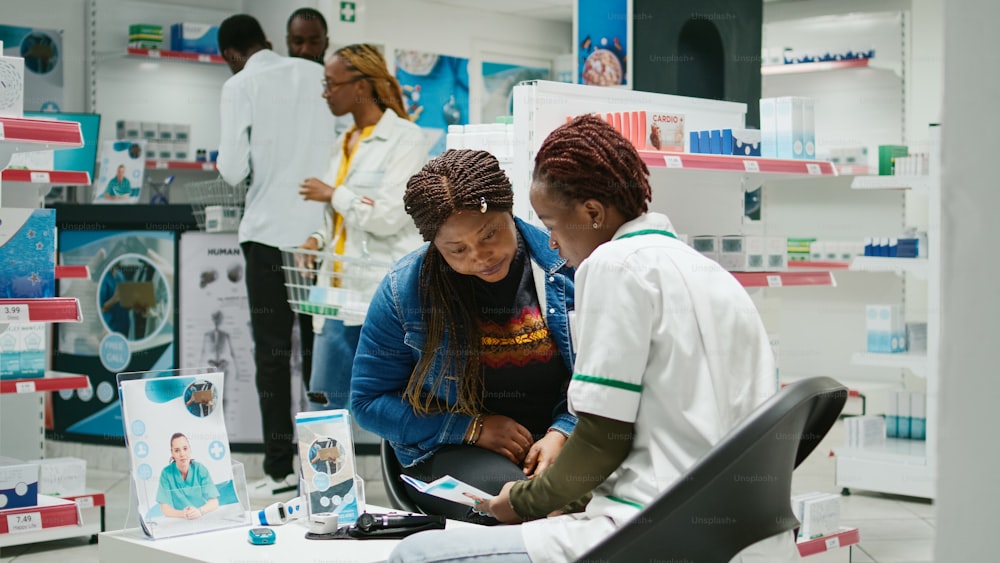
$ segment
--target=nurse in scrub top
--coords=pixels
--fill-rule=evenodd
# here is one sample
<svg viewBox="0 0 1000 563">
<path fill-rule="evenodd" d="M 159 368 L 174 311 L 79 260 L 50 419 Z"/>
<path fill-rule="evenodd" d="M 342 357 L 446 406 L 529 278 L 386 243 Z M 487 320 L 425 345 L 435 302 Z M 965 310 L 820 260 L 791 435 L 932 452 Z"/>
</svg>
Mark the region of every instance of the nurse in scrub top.
<svg viewBox="0 0 1000 563">
<path fill-rule="evenodd" d="M 483 561 L 487 553 L 491 562 L 565 562 L 578 560 L 596 545 L 635 518 L 751 412 L 776 391 L 774 363 L 767 334 L 751 298 L 731 274 L 678 239 L 667 216 L 647 210 L 652 197 L 648 169 L 631 143 L 597 116 L 581 116 L 554 130 L 537 152 L 529 198 L 539 220 L 549 229 L 549 245 L 576 270 L 576 320 L 571 332 L 577 353 L 567 394 L 570 408 L 579 421 L 552 465 L 533 479 L 506 483 L 495 497 L 476 507 L 505 523 L 526 522 L 518 526 L 427 531 L 405 538 L 390 555 L 389 562 Z M 732 561 L 765 561 L 769 563 L 799 560 L 791 532 L 771 537 L 746 549 Z"/>
<path fill-rule="evenodd" d="M 170 440 L 171 462 L 162 470 L 156 499 L 160 504 L 163 514 L 168 517 L 192 519 L 196 519 L 217 509 L 219 493 L 206 466 L 192 459 L 190 445 L 186 436 L 181 433 L 174 433 Z"/>
</svg>

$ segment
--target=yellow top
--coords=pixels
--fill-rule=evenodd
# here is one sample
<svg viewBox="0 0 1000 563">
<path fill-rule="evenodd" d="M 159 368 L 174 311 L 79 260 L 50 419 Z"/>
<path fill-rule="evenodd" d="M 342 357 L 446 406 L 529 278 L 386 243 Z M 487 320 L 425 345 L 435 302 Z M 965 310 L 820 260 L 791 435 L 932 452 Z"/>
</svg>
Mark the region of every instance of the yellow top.
<svg viewBox="0 0 1000 563">
<path fill-rule="evenodd" d="M 346 133 L 342 148 L 342 156 L 334 185 L 338 187 L 343 184 L 349 171 L 352 160 L 363 140 L 371 135 L 376 125 L 367 126 L 361 129 L 359 137 L 353 147 L 349 149 L 349 143 L 352 136 L 357 129 L 356 124 Z M 343 255 L 345 250 L 346 236 L 343 223 L 343 216 L 334 210 L 333 215 L 333 228 L 332 237 L 334 241 L 334 254 Z M 334 265 L 334 272 L 342 271 L 343 264 L 337 261 Z M 334 287 L 340 287 L 339 276 L 334 276 L 333 283 Z"/>
</svg>

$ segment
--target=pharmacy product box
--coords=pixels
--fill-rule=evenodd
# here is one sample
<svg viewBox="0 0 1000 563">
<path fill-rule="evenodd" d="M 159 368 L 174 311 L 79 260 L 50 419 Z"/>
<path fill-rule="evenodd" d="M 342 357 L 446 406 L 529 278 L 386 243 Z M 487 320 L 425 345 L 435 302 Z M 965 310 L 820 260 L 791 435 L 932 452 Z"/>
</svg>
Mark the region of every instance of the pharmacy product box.
<svg viewBox="0 0 1000 563">
<path fill-rule="evenodd" d="M 158 132 L 159 124 L 156 122 L 141 122 L 140 129 L 141 138 L 145 139 L 149 141 L 153 141 L 158 139 Z"/>
<path fill-rule="evenodd" d="M 904 313 L 902 305 L 866 305 L 867 351 L 873 353 L 899 353 L 907 351 Z"/>
<path fill-rule="evenodd" d="M 0 270 L 0 298 L 49 298 L 55 296 L 55 209 L 44 209 L 0 208 L 0 262 L 4 265 Z"/>
<path fill-rule="evenodd" d="M 8 323 L 0 326 L 0 373 L 0 380 L 6 380 L 36 378 L 44 377 L 46 360 L 45 339 L 46 335 L 44 323 Z"/>
<path fill-rule="evenodd" d="M 190 142 L 186 140 L 175 140 L 171 142 L 173 149 L 173 160 L 190 160 Z"/>
<path fill-rule="evenodd" d="M 753 129 L 731 129 L 732 141 L 731 154 L 742 156 L 761 156 L 761 131 Z"/>
<path fill-rule="evenodd" d="M 791 496 L 791 506 L 794 517 L 801 523 L 803 520 L 803 510 L 805 501 L 812 499 L 821 498 L 825 497 L 828 493 L 816 492 L 810 492 Z M 799 538 L 803 537 L 801 526 L 799 528 Z"/>
<path fill-rule="evenodd" d="M 116 137 L 120 140 L 138 140 L 142 138 L 141 128 L 142 126 L 139 121 L 119 120 L 116 123 Z"/>
<path fill-rule="evenodd" d="M 158 141 L 148 141 L 145 143 L 144 156 L 147 159 L 157 159 L 158 151 L 159 147 L 157 146 Z"/>
<path fill-rule="evenodd" d="M 157 139 L 163 141 L 172 141 L 174 138 L 174 128 L 173 124 L 165 123 L 157 123 Z"/>
<path fill-rule="evenodd" d="M 839 532 L 840 512 L 840 495 L 829 493 L 824 495 L 807 499 L 803 502 L 801 523 L 799 535 L 803 538 L 811 539 Z"/>
<path fill-rule="evenodd" d="M 800 158 L 812 160 L 816 159 L 815 132 L 814 101 L 812 98 L 796 98 L 798 104 L 801 112 L 802 142 L 803 150 Z"/>
<path fill-rule="evenodd" d="M 8 509 L 30 507 L 38 505 L 38 475 L 39 469 L 38 465 L 10 458 L 0 457 L 0 509 Z"/>
<path fill-rule="evenodd" d="M 769 236 L 765 238 L 766 250 L 766 270 L 779 271 L 787 269 L 788 253 L 788 240 L 784 237 Z"/>
<path fill-rule="evenodd" d="M 740 235 L 726 236 L 719 237 L 720 248 L 718 254 L 718 262 L 725 270 L 732 271 L 742 271 L 746 269 L 746 250 L 744 237 Z"/>
<path fill-rule="evenodd" d="M 908 155 L 908 147 L 904 145 L 879 145 L 878 150 L 879 175 L 894 175 L 894 165 L 896 157 L 903 157 Z"/>
<path fill-rule="evenodd" d="M 697 251 L 714 261 L 719 262 L 720 256 L 719 251 L 720 241 L 718 236 L 708 235 L 691 236 L 691 246 Z"/>
<path fill-rule="evenodd" d="M 705 130 L 703 131 L 699 131 L 699 149 L 700 153 L 706 154 L 710 154 L 711 150 L 711 134 L 709 130 Z"/>
<path fill-rule="evenodd" d="M 86 473 L 86 460 L 70 457 L 50 458 L 29 461 L 38 466 L 38 494 L 64 497 L 81 495 L 85 493 Z"/>
<path fill-rule="evenodd" d="M 218 26 L 199 23 L 176 23 L 171 26 L 171 50 L 209 54 L 218 54 Z"/>
<path fill-rule="evenodd" d="M 168 141 L 160 140 L 155 143 L 157 151 L 157 158 L 167 160 L 173 158 L 173 145 L 172 141 Z"/>
<path fill-rule="evenodd" d="M 895 438 L 899 437 L 899 423 L 898 402 L 897 395 L 901 392 L 897 391 L 889 391 L 887 399 L 885 416 L 886 422 L 886 434 L 887 438 Z"/>
<path fill-rule="evenodd" d="M 688 153 L 697 153 L 701 152 L 700 150 L 699 137 L 699 132 L 695 131 L 691 131 L 689 134 L 689 142 Z"/>
<path fill-rule="evenodd" d="M 205 207 L 205 228 L 206 232 L 234 232 L 238 230 L 241 217 L 241 208 L 232 206 L 213 205 Z"/>
<path fill-rule="evenodd" d="M 916 440 L 926 440 L 926 394 L 921 392 L 909 392 L 910 400 L 910 438 Z"/>
<path fill-rule="evenodd" d="M 159 40 L 163 40 L 163 29 L 161 25 L 141 23 L 129 24 L 129 40 L 145 40 L 143 39 Z"/>
<path fill-rule="evenodd" d="M 173 136 L 175 140 L 184 141 L 190 141 L 190 124 L 173 124 Z"/>
<path fill-rule="evenodd" d="M 760 111 L 760 127 L 761 135 L 760 156 L 770 158 L 777 158 L 776 98 L 762 98 L 759 105 Z"/>
<path fill-rule="evenodd" d="M 906 391 L 897 391 L 895 394 L 898 420 L 897 437 L 905 439 L 911 438 L 911 426 L 912 418 L 911 409 L 910 392 Z"/>
<path fill-rule="evenodd" d="M 802 98 L 792 97 L 782 97 L 776 99 L 775 108 L 775 121 L 777 158 L 790 159 L 800 159 L 804 157 L 803 128 Z"/>
<path fill-rule="evenodd" d="M 677 114 L 648 111 L 644 112 L 645 118 L 645 143 L 646 149 L 683 152 L 685 135 L 685 122 L 683 114 Z"/>
</svg>

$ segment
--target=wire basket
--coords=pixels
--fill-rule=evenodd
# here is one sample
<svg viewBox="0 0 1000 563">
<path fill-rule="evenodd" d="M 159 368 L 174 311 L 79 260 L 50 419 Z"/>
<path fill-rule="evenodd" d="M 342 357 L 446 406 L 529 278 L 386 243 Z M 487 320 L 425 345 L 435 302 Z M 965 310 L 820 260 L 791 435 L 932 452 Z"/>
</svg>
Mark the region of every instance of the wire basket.
<svg viewBox="0 0 1000 563">
<path fill-rule="evenodd" d="M 186 184 L 186 190 L 191 200 L 192 212 L 195 218 L 199 229 L 208 232 L 237 232 L 243 213 L 246 194 L 249 185 L 245 182 L 241 182 L 235 185 L 230 185 L 221 178 L 207 181 L 191 182 Z"/>
<path fill-rule="evenodd" d="M 290 307 L 294 312 L 348 321 L 359 322 L 364 320 L 372 297 L 380 281 L 388 272 L 392 264 L 363 258 L 358 258 L 292 247 L 282 249 L 283 268 Z"/>
</svg>

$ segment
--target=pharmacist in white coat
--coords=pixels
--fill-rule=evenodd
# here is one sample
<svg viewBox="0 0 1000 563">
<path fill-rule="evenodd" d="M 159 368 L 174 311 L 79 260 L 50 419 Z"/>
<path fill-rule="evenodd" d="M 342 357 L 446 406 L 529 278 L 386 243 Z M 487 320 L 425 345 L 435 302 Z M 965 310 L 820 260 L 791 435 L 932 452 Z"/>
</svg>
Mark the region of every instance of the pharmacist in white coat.
<svg viewBox="0 0 1000 563">
<path fill-rule="evenodd" d="M 676 239 L 667 216 L 646 211 L 651 195 L 647 168 L 629 142 L 599 118 L 584 115 L 553 131 L 537 153 L 530 200 L 541 221 L 550 229 L 550 243 L 576 270 L 576 321 L 572 331 L 577 356 L 568 393 L 570 408 L 580 421 L 553 465 L 533 480 L 509 483 L 481 509 L 508 523 L 528 521 L 520 526 L 425 532 L 402 541 L 389 561 L 472 561 L 485 554 L 495 554 L 489 561 L 564 562 L 578 559 L 637 515 L 756 407 L 776 391 L 774 363 L 765 329 L 747 292 L 727 271 Z M 756 543 L 733 560 L 779 562 L 798 558 L 791 532 Z"/>
</svg>

